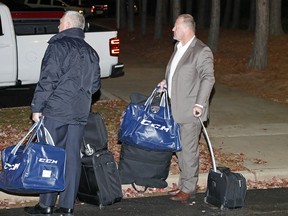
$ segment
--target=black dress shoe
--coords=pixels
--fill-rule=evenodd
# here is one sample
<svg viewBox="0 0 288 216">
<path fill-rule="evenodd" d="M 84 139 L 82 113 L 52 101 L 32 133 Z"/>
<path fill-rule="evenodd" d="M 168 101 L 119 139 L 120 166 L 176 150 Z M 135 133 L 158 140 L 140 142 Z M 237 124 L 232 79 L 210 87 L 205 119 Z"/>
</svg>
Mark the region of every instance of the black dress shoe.
<svg viewBox="0 0 288 216">
<path fill-rule="evenodd" d="M 73 209 L 65 208 L 61 207 L 57 209 L 54 211 L 54 213 L 58 213 L 59 215 L 59 213 L 65 215 L 73 215 Z"/>
<path fill-rule="evenodd" d="M 39 203 L 33 207 L 26 207 L 25 206 L 24 211 L 27 213 L 31 215 L 46 215 L 48 216 L 53 214 L 53 207 L 45 207 L 45 208 L 40 206 Z"/>
</svg>

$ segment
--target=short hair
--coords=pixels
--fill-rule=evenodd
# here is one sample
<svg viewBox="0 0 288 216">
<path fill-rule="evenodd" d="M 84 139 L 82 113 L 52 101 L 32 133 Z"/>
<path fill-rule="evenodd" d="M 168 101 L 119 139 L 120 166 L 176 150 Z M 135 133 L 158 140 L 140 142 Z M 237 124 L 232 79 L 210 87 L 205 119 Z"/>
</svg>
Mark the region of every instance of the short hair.
<svg viewBox="0 0 288 216">
<path fill-rule="evenodd" d="M 194 33 L 196 30 L 196 24 L 194 19 L 192 15 L 188 14 L 182 14 L 177 17 L 179 18 L 183 18 L 183 24 L 188 27 L 191 28 L 191 29 Z"/>
<path fill-rule="evenodd" d="M 76 11 L 66 11 L 64 15 L 64 20 L 68 19 L 70 23 L 72 28 L 74 27 L 75 28 L 81 28 L 83 31 L 85 27 L 85 19 L 83 15 Z"/>
</svg>

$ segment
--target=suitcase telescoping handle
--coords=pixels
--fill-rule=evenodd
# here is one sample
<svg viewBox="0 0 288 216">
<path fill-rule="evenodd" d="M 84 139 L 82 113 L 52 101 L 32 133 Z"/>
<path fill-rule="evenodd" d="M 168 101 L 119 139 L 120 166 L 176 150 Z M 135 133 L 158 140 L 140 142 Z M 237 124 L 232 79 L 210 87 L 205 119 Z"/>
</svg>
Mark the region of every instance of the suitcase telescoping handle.
<svg viewBox="0 0 288 216">
<path fill-rule="evenodd" d="M 203 122 L 199 116 L 199 120 L 202 126 L 204 134 L 206 138 L 209 149 L 211 155 L 213 170 L 215 172 L 217 172 L 216 164 L 213 150 L 212 145 L 210 140 L 206 129 L 203 123 Z"/>
</svg>

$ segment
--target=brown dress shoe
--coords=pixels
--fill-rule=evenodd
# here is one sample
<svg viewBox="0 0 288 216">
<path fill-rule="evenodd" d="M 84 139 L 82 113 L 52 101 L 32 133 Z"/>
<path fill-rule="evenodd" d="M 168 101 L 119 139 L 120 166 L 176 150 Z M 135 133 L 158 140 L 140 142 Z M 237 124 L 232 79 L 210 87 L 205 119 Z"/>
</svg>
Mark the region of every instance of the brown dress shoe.
<svg viewBox="0 0 288 216">
<path fill-rule="evenodd" d="M 180 190 L 181 189 L 176 188 L 178 189 L 173 189 L 169 191 L 168 190 L 168 194 L 173 196 L 177 194 Z"/>
<path fill-rule="evenodd" d="M 185 201 L 196 196 L 193 195 L 188 193 L 182 192 L 184 191 L 180 191 L 175 195 L 170 197 L 171 200 L 176 201 Z"/>
</svg>

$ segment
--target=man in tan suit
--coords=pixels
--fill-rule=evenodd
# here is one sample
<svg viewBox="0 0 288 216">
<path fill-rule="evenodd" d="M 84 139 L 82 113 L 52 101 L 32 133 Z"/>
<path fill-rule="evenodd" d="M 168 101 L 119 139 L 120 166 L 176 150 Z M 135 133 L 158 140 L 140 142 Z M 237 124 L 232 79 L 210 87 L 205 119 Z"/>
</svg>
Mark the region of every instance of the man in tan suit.
<svg viewBox="0 0 288 216">
<path fill-rule="evenodd" d="M 180 170 L 178 189 L 169 192 L 171 200 L 182 201 L 188 200 L 196 195 L 199 170 L 199 138 L 201 131 L 201 126 L 199 116 L 203 121 L 207 121 L 208 116 L 209 98 L 215 81 L 214 74 L 213 54 L 208 46 L 196 38 L 195 33 L 195 23 L 193 17 L 188 14 L 183 14 L 178 17 L 172 30 L 174 33 L 174 39 L 178 41 L 175 45 L 174 51 L 167 66 L 166 71 L 165 79 L 159 83 L 160 89 L 167 88 L 170 99 L 172 112 L 174 120 L 180 125 L 180 132 L 182 147 L 182 151 L 177 152 L 178 162 Z"/>
</svg>

